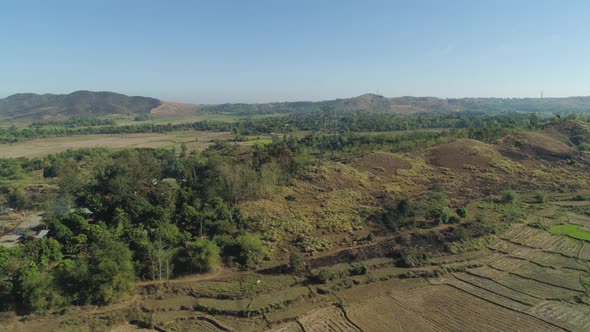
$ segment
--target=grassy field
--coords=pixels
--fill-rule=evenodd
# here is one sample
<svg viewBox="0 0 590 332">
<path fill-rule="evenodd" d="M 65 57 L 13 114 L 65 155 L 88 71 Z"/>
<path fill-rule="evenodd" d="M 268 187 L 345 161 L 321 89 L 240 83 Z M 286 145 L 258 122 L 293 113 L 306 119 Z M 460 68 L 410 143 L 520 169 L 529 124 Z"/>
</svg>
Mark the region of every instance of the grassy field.
<svg viewBox="0 0 590 332">
<path fill-rule="evenodd" d="M 590 241 L 590 232 L 583 230 L 584 226 L 572 224 L 562 224 L 560 225 L 555 225 L 550 228 L 551 233 L 556 234 L 561 234 L 569 236 L 573 238 L 582 240 L 586 241 Z"/>
<path fill-rule="evenodd" d="M 37 139 L 11 144 L 0 144 L 0 158 L 33 157 L 39 157 L 53 153 L 63 152 L 69 149 L 76 149 L 94 147 L 127 148 L 158 148 L 179 147 L 182 142 L 186 144 L 189 150 L 202 150 L 210 145 L 212 140 L 226 140 L 235 137 L 231 133 L 221 132 L 209 132 L 189 131 L 187 132 L 155 133 L 86 135 L 61 137 L 56 137 Z"/>
</svg>

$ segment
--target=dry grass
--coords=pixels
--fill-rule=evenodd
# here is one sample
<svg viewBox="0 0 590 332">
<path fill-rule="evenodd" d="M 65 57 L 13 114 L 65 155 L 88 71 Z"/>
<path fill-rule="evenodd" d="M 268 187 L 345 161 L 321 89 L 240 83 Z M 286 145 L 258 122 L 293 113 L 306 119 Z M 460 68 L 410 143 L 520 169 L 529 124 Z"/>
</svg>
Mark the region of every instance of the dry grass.
<svg viewBox="0 0 590 332">
<path fill-rule="evenodd" d="M 232 133 L 220 132 L 210 132 L 190 131 L 188 132 L 155 133 L 120 134 L 106 135 L 88 135 L 46 138 L 21 142 L 14 144 L 0 144 L 0 158 L 33 157 L 39 157 L 54 153 L 62 152 L 71 149 L 75 149 L 95 147 L 107 147 L 116 149 L 123 148 L 162 148 L 175 146 L 179 147 L 181 143 L 185 143 L 190 150 L 203 150 L 211 144 L 210 140 L 216 140 L 229 139 L 233 137 Z"/>
</svg>

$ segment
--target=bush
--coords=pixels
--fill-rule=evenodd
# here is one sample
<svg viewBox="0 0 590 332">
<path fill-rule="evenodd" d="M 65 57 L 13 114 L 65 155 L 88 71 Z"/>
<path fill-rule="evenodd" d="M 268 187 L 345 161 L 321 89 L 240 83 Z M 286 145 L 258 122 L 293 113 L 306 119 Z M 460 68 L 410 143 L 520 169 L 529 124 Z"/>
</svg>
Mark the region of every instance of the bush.
<svg viewBox="0 0 590 332">
<path fill-rule="evenodd" d="M 305 262 L 302 255 L 298 253 L 295 252 L 291 254 L 289 262 L 289 267 L 292 272 L 301 272 L 305 270 Z"/>
<path fill-rule="evenodd" d="M 237 243 L 239 250 L 239 256 L 238 256 L 240 263 L 246 267 L 252 267 L 258 264 L 263 260 L 269 257 L 270 253 L 268 249 L 264 244 L 258 235 L 252 234 L 246 234 L 237 238 Z"/>
<path fill-rule="evenodd" d="M 544 203 L 546 200 L 547 195 L 545 193 L 541 192 L 536 192 L 534 196 L 534 199 L 536 203 Z"/>
<path fill-rule="evenodd" d="M 367 275 L 369 271 L 369 267 L 363 264 L 362 265 L 356 266 L 351 270 L 351 275 Z"/>
<path fill-rule="evenodd" d="M 285 200 L 290 201 L 294 201 L 296 200 L 296 196 L 292 194 L 289 194 L 285 196 Z"/>
<path fill-rule="evenodd" d="M 507 203 L 513 203 L 517 201 L 519 197 L 519 196 L 515 191 L 511 190 L 507 190 L 502 193 L 502 202 Z"/>
<path fill-rule="evenodd" d="M 201 272 L 207 272 L 212 270 L 219 266 L 221 260 L 220 255 L 220 248 L 213 241 L 206 239 L 199 239 L 193 242 L 189 242 L 186 246 L 192 269 Z"/>
<path fill-rule="evenodd" d="M 320 283 L 325 284 L 329 281 L 335 280 L 339 278 L 340 276 L 335 271 L 323 269 L 316 274 L 312 277 L 313 280 Z"/>
<path fill-rule="evenodd" d="M 370 232 L 367 236 L 366 240 L 369 242 L 374 242 L 376 239 L 376 235 L 374 233 Z"/>
<path fill-rule="evenodd" d="M 467 211 L 465 207 L 459 207 L 461 208 L 457 208 L 456 212 L 459 217 L 462 218 L 466 218 L 467 216 Z"/>
</svg>

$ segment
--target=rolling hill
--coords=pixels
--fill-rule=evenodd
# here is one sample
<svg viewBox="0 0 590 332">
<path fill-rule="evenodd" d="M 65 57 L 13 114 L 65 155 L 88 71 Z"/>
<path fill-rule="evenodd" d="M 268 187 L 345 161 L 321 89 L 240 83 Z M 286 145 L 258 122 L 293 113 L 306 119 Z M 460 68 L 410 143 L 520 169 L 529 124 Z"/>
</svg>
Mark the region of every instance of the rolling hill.
<svg viewBox="0 0 590 332">
<path fill-rule="evenodd" d="M 414 113 L 437 112 L 456 112 L 469 111 L 494 113 L 501 112 L 531 112 L 548 114 L 590 113 L 590 97 L 546 98 L 471 98 L 445 99 L 433 97 L 412 97 L 408 96 L 391 98 L 373 94 L 365 94 L 357 97 L 322 101 L 275 102 L 271 103 L 251 104 L 242 103 L 210 105 L 199 105 L 165 102 L 150 97 L 133 97 L 111 92 L 77 91 L 67 95 L 23 93 L 10 96 L 0 100 L 0 117 L 6 119 L 28 118 L 38 120 L 54 117 L 67 117 L 90 118 L 114 114 L 133 115 L 149 113 L 170 116 L 188 116 L 196 112 L 203 113 L 243 115 L 302 113 L 329 110 L 338 113 L 362 112 L 379 113 Z"/>
<path fill-rule="evenodd" d="M 13 119 L 24 118 L 42 119 L 51 116 L 78 117 L 90 118 L 93 117 L 114 114 L 139 114 L 146 113 L 162 104 L 161 100 L 145 97 L 132 97 L 116 93 L 108 92 L 77 91 L 66 95 L 48 94 L 41 95 L 29 93 L 16 94 L 0 100 L 0 116 Z"/>
<path fill-rule="evenodd" d="M 304 112 L 318 111 L 324 109 L 331 109 L 337 112 L 354 112 L 358 111 L 365 112 L 387 113 L 448 112 L 473 111 L 496 112 L 528 112 L 562 114 L 590 112 L 590 97 L 546 98 L 469 98 L 447 99 L 432 97 L 413 97 L 409 96 L 390 98 L 373 94 L 365 94 L 358 97 L 315 102 L 306 101 L 298 102 L 286 102 L 255 104 L 227 104 L 204 106 L 203 111 L 214 113 L 261 114 Z"/>
</svg>

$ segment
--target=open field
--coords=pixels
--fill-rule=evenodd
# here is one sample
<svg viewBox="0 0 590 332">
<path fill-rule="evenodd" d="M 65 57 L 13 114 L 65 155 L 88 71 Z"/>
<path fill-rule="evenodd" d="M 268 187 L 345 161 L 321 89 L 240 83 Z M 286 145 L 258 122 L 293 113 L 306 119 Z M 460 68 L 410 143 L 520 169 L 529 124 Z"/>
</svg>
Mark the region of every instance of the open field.
<svg viewBox="0 0 590 332">
<path fill-rule="evenodd" d="M 181 143 L 185 143 L 189 151 L 199 151 L 204 149 L 211 145 L 211 140 L 226 140 L 231 139 L 235 136 L 230 133 L 223 132 L 199 131 L 185 131 L 187 132 L 153 133 L 88 135 L 57 137 L 38 139 L 11 144 L 0 144 L 0 158 L 33 157 L 38 157 L 53 153 L 63 152 L 69 149 L 75 149 L 97 147 L 107 147 L 116 149 L 121 148 L 161 148 L 174 147 L 179 148 Z M 260 138 L 263 139 L 266 137 L 261 135 Z"/>
<path fill-rule="evenodd" d="M 590 232 L 586 230 L 585 226 L 583 226 L 576 224 L 562 224 L 560 225 L 555 225 L 550 228 L 551 233 L 556 234 L 561 234 L 569 236 L 573 238 L 586 241 L 590 241 Z"/>
</svg>

